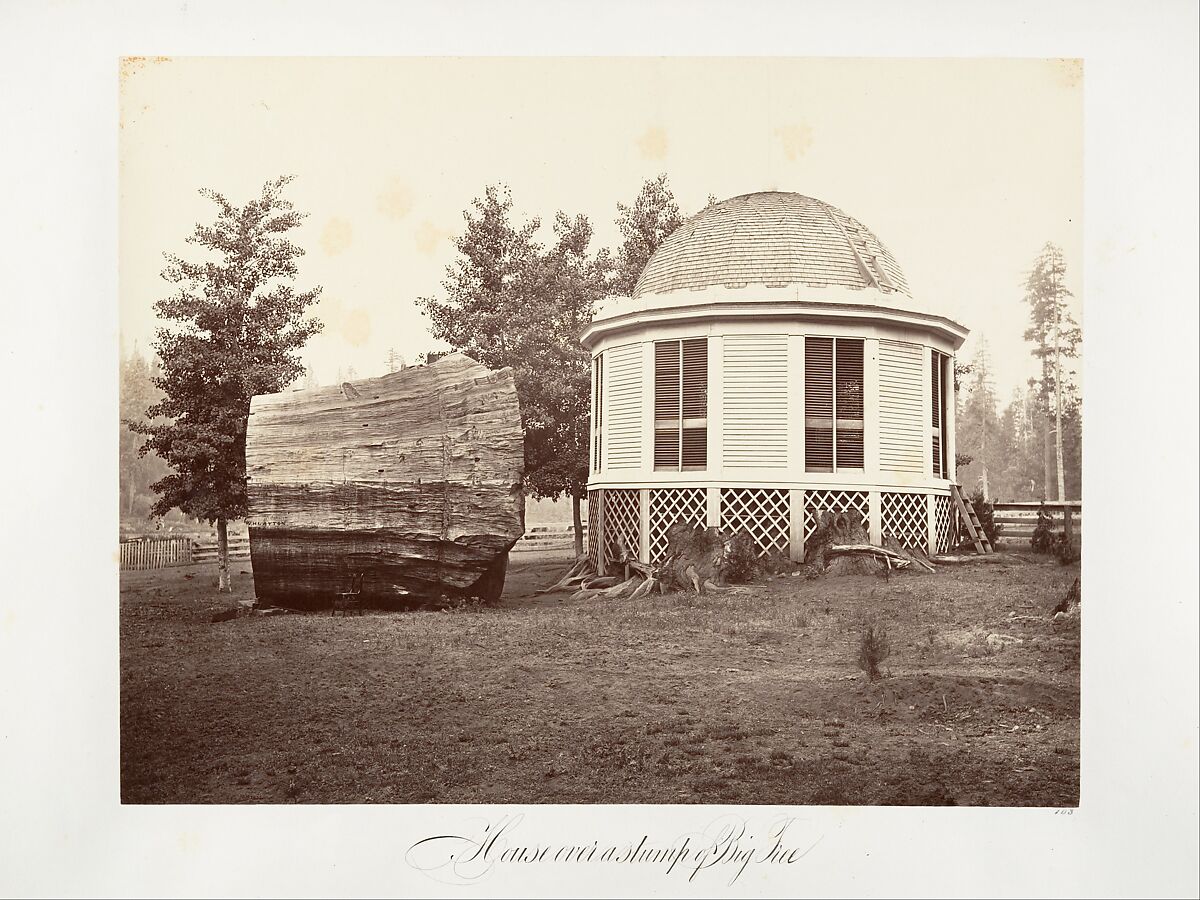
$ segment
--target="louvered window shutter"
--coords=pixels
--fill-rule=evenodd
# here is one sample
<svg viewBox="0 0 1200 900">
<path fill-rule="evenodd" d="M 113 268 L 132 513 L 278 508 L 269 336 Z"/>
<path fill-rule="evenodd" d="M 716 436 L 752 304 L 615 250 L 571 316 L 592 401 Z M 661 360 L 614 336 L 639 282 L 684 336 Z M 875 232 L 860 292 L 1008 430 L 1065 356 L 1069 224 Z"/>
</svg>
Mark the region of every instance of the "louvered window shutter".
<svg viewBox="0 0 1200 900">
<path fill-rule="evenodd" d="M 863 345 L 862 339 L 838 339 L 808 336 L 805 340 L 805 470 L 815 472 L 832 472 L 838 469 L 863 469 Z"/>
<path fill-rule="evenodd" d="M 668 470 L 705 469 L 707 459 L 707 338 L 655 342 L 655 423 L 654 468 Z"/>
<path fill-rule="evenodd" d="M 864 405 L 863 396 L 864 386 L 863 371 L 864 347 L 862 339 L 835 339 L 836 377 L 836 392 L 835 403 L 836 425 L 835 433 L 836 465 L 837 469 L 862 469 L 864 464 Z"/>
<path fill-rule="evenodd" d="M 806 471 L 833 472 L 833 339 L 808 337 L 805 341 L 805 465 Z"/>
<path fill-rule="evenodd" d="M 935 350 L 931 350 L 931 413 L 932 435 L 932 466 L 935 477 L 946 478 L 946 467 L 943 449 L 943 434 L 945 415 L 945 355 Z"/>
<path fill-rule="evenodd" d="M 680 345 L 678 341 L 655 342 L 655 425 L 654 468 L 659 469 L 678 469 L 680 457 L 679 436 L 679 410 L 681 397 L 679 372 L 680 364 Z"/>
<path fill-rule="evenodd" d="M 706 468 L 707 446 L 707 373 L 708 351 L 706 338 L 699 338 L 681 341 L 682 357 L 681 381 L 682 407 L 681 460 L 683 469 L 702 469 Z"/>
</svg>

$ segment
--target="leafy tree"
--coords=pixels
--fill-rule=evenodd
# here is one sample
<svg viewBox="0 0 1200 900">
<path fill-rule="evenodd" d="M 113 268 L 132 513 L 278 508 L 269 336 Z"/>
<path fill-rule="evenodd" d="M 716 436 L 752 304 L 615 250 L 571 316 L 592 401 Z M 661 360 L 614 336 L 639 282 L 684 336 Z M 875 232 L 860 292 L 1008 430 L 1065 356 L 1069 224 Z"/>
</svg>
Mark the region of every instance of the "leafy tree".
<svg viewBox="0 0 1200 900">
<path fill-rule="evenodd" d="M 588 252 L 593 230 L 584 215 L 570 219 L 560 211 L 555 218 L 555 245 L 539 258 L 534 292 L 554 315 L 540 326 L 540 340 L 534 343 L 527 364 L 518 370 L 519 385 L 529 409 L 526 421 L 526 459 L 532 468 L 526 483 L 534 497 L 552 498 L 565 494 L 571 497 L 576 556 L 583 553 L 581 502 L 586 493 L 589 467 L 590 355 L 579 342 L 579 335 L 591 319 L 593 309 L 606 293 L 607 274 L 611 268 L 607 252 L 601 249 L 594 257 Z"/>
<path fill-rule="evenodd" d="M 161 516 L 174 507 L 218 525 L 219 590 L 228 590 L 227 521 L 246 514 L 245 436 L 251 397 L 279 391 L 305 372 L 296 353 L 322 325 L 304 315 L 322 288 L 296 292 L 291 284 L 297 276 L 297 258 L 305 253 L 285 236 L 305 219 L 281 193 L 292 178 L 282 177 L 265 184 L 259 197 L 239 207 L 214 190 L 200 190 L 219 207 L 218 218 L 210 225 L 198 224 L 187 242 L 208 250 L 207 259 L 193 262 L 167 252 L 162 278 L 176 287 L 174 293 L 155 302 L 155 311 L 165 324 L 157 329 L 154 347 L 162 364 L 162 374 L 152 380 L 164 396 L 144 412 L 149 421 L 134 422 L 130 427 L 147 437 L 140 452 L 158 454 L 174 471 L 151 485 L 159 495 L 152 512 Z"/>
<path fill-rule="evenodd" d="M 616 255 L 614 276 L 608 291 L 614 295 L 631 296 L 636 283 L 654 250 L 681 224 L 680 210 L 667 183 L 667 174 L 660 174 L 657 178 L 646 181 L 632 206 L 619 203 L 616 223 L 623 239 Z M 710 205 L 713 200 L 710 194 Z"/>
<path fill-rule="evenodd" d="M 1066 267 L 1061 249 L 1047 242 L 1036 260 L 1026 282 L 1025 301 L 1030 307 L 1029 327 L 1025 333 L 1025 339 L 1033 342 L 1033 355 L 1042 361 L 1042 371 L 1038 386 L 1038 399 L 1044 416 L 1045 476 L 1045 497 L 1051 496 L 1051 472 L 1057 474 L 1057 499 L 1063 501 L 1066 494 L 1064 464 L 1063 416 L 1065 397 L 1069 392 L 1065 385 L 1064 359 L 1076 358 L 1082 338 L 1081 330 L 1071 314 L 1067 301 L 1072 295 L 1064 285 Z M 1051 429 L 1054 435 L 1054 463 L 1050 462 Z"/>
<path fill-rule="evenodd" d="M 537 218 L 517 227 L 511 220 L 512 198 L 507 188 L 489 186 L 464 214 L 466 229 L 455 242 L 460 257 L 447 269 L 442 298 L 420 298 L 421 309 L 430 319 L 432 336 L 492 368 L 513 367 L 525 434 L 525 488 L 535 497 L 555 498 L 565 493 L 572 497 L 576 553 L 583 553 L 580 503 L 585 493 L 588 473 L 589 356 L 579 343 L 578 336 L 591 317 L 593 306 L 603 295 L 610 264 L 606 253 L 590 254 L 592 230 L 586 217 L 557 214 L 554 225 L 555 243 L 548 251 L 534 238 L 541 225 Z"/>
</svg>

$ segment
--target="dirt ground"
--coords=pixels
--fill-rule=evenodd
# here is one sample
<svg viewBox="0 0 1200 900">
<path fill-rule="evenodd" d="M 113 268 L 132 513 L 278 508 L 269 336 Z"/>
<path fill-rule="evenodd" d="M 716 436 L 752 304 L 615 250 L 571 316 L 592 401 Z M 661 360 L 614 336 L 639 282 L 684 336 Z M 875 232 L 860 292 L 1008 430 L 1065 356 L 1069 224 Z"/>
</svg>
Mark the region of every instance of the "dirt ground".
<svg viewBox="0 0 1200 900">
<path fill-rule="evenodd" d="M 555 561 L 512 566 L 502 605 L 489 609 L 332 616 L 319 614 L 245 616 L 214 624 L 212 615 L 254 595 L 248 562 L 233 563 L 234 594 L 217 597 L 212 565 L 123 574 L 120 594 L 122 798 L 129 803 L 426 803 L 700 803 L 1075 806 L 1079 795 L 1079 617 L 1054 622 L 1049 611 L 1065 594 L 1080 568 L 1021 554 L 1005 553 L 928 573 L 815 579 L 782 576 L 733 594 L 571 602 L 565 594 L 530 596 L 533 589 L 552 583 L 569 563 Z M 886 627 L 892 651 L 879 681 L 870 682 L 856 664 L 862 625 L 869 617 Z"/>
</svg>

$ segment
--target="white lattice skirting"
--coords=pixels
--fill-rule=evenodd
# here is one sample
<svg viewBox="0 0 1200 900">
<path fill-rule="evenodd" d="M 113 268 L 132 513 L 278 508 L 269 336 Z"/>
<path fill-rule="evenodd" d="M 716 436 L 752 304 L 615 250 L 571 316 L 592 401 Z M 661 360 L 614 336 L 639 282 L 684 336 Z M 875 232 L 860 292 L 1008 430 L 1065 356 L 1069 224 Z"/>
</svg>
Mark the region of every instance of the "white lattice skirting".
<svg viewBox="0 0 1200 900">
<path fill-rule="evenodd" d="M 603 491 L 603 539 L 606 564 L 620 558 L 622 547 L 637 556 L 640 545 L 640 495 L 637 489 L 613 489 Z"/>
<path fill-rule="evenodd" d="M 825 511 L 840 512 L 857 512 L 861 517 L 864 529 L 869 528 L 869 494 L 863 491 L 810 490 L 804 493 L 804 536 L 806 544 L 816 529 L 818 514 Z"/>
<path fill-rule="evenodd" d="M 928 519 L 926 494 L 917 493 L 882 492 L 881 497 L 881 530 L 884 535 L 889 535 L 906 547 L 924 549 L 928 547 Z"/>
<path fill-rule="evenodd" d="M 721 527 L 728 532 L 746 531 L 757 545 L 759 557 L 764 557 L 775 551 L 787 556 L 789 549 L 790 527 L 790 492 L 785 489 L 725 488 L 721 491 Z"/>
<path fill-rule="evenodd" d="M 933 496 L 934 508 L 936 548 L 936 553 L 947 553 L 953 545 L 954 518 L 951 511 L 951 497 L 942 495 Z"/>
<path fill-rule="evenodd" d="M 590 490 L 588 494 L 588 520 L 587 525 L 588 547 L 588 558 L 594 568 L 599 566 L 599 546 L 597 536 L 598 532 L 597 521 L 601 492 L 597 490 Z"/>
<path fill-rule="evenodd" d="M 668 529 L 678 522 L 701 527 L 708 524 L 709 489 L 698 487 L 648 488 L 648 509 L 641 508 L 642 491 L 632 488 L 608 488 L 589 491 L 589 557 L 608 566 L 620 558 L 622 548 L 640 557 L 643 540 L 648 548 L 648 563 L 657 564 L 666 557 Z M 760 556 L 791 552 L 792 517 L 801 515 L 805 543 L 815 531 L 819 514 L 827 511 L 857 514 L 870 532 L 870 494 L 863 490 L 803 489 L 803 510 L 793 510 L 791 488 L 726 487 L 719 489 L 719 520 L 722 528 L 728 532 L 746 531 L 756 543 Z M 882 491 L 879 496 L 880 533 L 891 536 L 904 547 L 926 549 L 930 546 L 930 502 L 933 514 L 933 544 L 937 553 L 947 552 L 954 546 L 957 520 L 950 496 L 917 492 Z"/>
<path fill-rule="evenodd" d="M 677 522 L 704 527 L 707 523 L 707 494 L 704 488 L 682 488 L 678 489 L 652 489 L 650 493 L 649 554 L 651 564 L 656 564 L 665 558 L 668 544 L 667 530 Z"/>
</svg>

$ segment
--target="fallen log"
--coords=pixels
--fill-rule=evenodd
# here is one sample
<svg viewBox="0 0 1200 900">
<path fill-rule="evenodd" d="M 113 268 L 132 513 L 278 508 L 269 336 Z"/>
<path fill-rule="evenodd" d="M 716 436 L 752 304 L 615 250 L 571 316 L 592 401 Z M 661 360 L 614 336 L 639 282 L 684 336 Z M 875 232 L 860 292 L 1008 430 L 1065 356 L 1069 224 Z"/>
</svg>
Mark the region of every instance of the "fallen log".
<svg viewBox="0 0 1200 900">
<path fill-rule="evenodd" d="M 860 516 L 856 513 L 821 511 L 817 517 L 817 526 L 805 545 L 805 565 L 810 575 L 886 574 L 890 569 L 880 554 L 836 553 L 831 549 L 836 546 L 872 546 Z"/>
<path fill-rule="evenodd" d="M 831 545 L 826 552 L 826 556 L 842 554 L 862 554 L 882 558 L 889 561 L 889 568 L 893 566 L 897 568 L 907 568 L 911 562 L 910 558 L 891 550 L 876 545 L 866 544 L 856 544 L 854 545 Z"/>
<path fill-rule="evenodd" d="M 905 546 L 889 534 L 883 534 L 883 548 L 890 550 L 911 561 L 920 567 L 931 573 L 937 571 L 931 563 L 928 555 L 923 549 Z"/>
<path fill-rule="evenodd" d="M 512 370 L 491 371 L 462 354 L 451 354 L 434 363 L 344 385 L 257 396 L 251 402 L 246 439 L 249 542 L 257 597 L 275 605 L 296 608 L 328 607 L 335 593 L 348 589 L 353 575 L 363 571 L 362 598 L 367 605 L 390 607 L 416 605 L 448 596 L 498 597 L 503 587 L 508 551 L 523 534 L 522 492 L 523 434 Z"/>
</svg>

